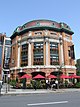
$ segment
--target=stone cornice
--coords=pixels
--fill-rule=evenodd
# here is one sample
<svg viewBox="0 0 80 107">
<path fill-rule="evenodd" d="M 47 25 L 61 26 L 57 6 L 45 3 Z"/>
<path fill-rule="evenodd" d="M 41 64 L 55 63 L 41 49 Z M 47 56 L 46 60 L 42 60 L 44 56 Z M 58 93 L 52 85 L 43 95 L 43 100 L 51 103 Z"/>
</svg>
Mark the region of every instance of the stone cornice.
<svg viewBox="0 0 80 107">
<path fill-rule="evenodd" d="M 76 67 L 74 66 L 68 65 L 66 65 L 62 68 L 69 68 L 76 69 Z"/>
</svg>

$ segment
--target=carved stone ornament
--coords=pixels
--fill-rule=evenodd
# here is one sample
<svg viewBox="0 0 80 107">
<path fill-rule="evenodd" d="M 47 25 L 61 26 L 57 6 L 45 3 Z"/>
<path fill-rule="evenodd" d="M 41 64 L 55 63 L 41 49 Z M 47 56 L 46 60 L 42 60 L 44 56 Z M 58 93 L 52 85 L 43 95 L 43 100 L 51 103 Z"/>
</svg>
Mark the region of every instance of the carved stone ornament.
<svg viewBox="0 0 80 107">
<path fill-rule="evenodd" d="M 49 31 L 47 30 L 44 31 L 45 35 L 46 36 L 47 36 Z"/>
<path fill-rule="evenodd" d="M 28 36 L 32 36 L 32 32 L 30 30 Z"/>
</svg>

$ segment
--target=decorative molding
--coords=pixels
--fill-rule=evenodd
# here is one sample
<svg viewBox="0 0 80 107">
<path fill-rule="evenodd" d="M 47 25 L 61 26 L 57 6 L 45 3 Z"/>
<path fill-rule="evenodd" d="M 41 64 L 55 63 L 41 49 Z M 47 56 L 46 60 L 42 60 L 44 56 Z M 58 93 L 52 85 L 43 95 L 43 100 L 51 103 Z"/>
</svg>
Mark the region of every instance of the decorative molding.
<svg viewBox="0 0 80 107">
<path fill-rule="evenodd" d="M 47 65 L 43 66 L 45 65 L 41 66 L 33 66 L 21 67 L 19 67 L 23 69 L 30 68 L 56 68 L 54 69 L 61 67 L 59 65 L 57 66 L 51 65 L 45 66 Z M 61 68 L 69 68 L 76 69 L 76 67 L 75 66 L 71 66 L 67 65 Z"/>
<path fill-rule="evenodd" d="M 44 42 L 44 39 L 33 39 L 32 42 Z"/>
<path fill-rule="evenodd" d="M 43 69 L 48 68 L 52 68 L 56 69 L 56 66 L 52 65 L 53 66 L 49 65 L 51 66 L 45 66 L 47 65 L 43 66 L 45 65 L 41 66 L 32 66 L 20 67 L 14 67 L 10 68 L 10 70 L 14 70 L 25 69 L 32 68 L 30 69 L 35 68 L 37 69 L 38 68 L 45 68 Z"/>
<path fill-rule="evenodd" d="M 63 38 L 64 41 L 71 42 L 73 43 L 73 41 L 66 38 Z"/>
<path fill-rule="evenodd" d="M 47 36 L 44 40 L 45 42 L 49 42 L 49 38 Z"/>
<path fill-rule="evenodd" d="M 21 41 L 21 45 L 31 42 L 31 43 L 38 42 L 44 42 L 44 38 L 40 39 L 34 38 L 34 39 L 27 41 L 23 40 L 25 41 Z M 59 43 L 59 41 L 60 40 L 56 39 L 51 38 L 53 39 L 49 38 L 50 39 L 46 38 L 45 41 L 46 43 L 46 41 L 49 42 L 55 42 Z"/>
<path fill-rule="evenodd" d="M 22 43 L 21 41 L 21 45 L 27 44 L 27 41 L 23 41 Z"/>
<path fill-rule="evenodd" d="M 17 44 L 17 41 L 13 42 L 15 43 L 12 43 L 11 47 L 12 46 Z"/>
<path fill-rule="evenodd" d="M 29 32 L 28 36 L 32 36 L 32 31 L 29 31 Z"/>
<path fill-rule="evenodd" d="M 33 68 L 45 68 L 43 69 L 48 68 L 55 68 L 55 69 L 60 67 L 61 66 L 57 66 L 51 65 L 53 66 L 49 65 L 51 66 L 45 66 L 47 65 L 43 66 L 45 65 L 41 66 L 33 66 L 21 67 L 13 67 L 9 69 L 12 70 L 22 69 Z M 71 69 L 69 68 L 73 69 L 77 69 L 76 68 L 75 66 L 64 65 L 66 66 L 62 67 L 62 69 L 65 68 Z"/>
<path fill-rule="evenodd" d="M 44 30 L 45 36 L 47 36 L 49 32 L 48 30 Z"/>
<path fill-rule="evenodd" d="M 76 69 L 76 67 L 74 66 L 66 65 L 62 68 L 69 68 Z"/>
<path fill-rule="evenodd" d="M 59 40 L 51 39 L 49 39 L 49 42 L 52 42 L 59 43 Z"/>
<path fill-rule="evenodd" d="M 22 41 L 28 38 L 26 34 L 25 36 L 22 37 L 21 41 Z"/>
</svg>

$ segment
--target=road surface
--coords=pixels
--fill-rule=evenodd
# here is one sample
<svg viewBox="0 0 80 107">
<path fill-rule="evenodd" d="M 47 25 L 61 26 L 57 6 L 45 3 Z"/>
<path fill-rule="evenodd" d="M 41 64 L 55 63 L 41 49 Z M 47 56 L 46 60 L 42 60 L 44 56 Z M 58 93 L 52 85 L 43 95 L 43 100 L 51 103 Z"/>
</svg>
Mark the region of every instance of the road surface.
<svg viewBox="0 0 80 107">
<path fill-rule="evenodd" d="M 49 93 L 45 94 L 47 93 L 43 94 L 34 94 L 22 95 L 18 95 L 16 96 L 14 95 L 10 96 L 12 95 L 5 96 L 1 96 L 0 99 L 0 107 L 80 107 L 80 92 L 68 92 L 64 93 Z"/>
</svg>

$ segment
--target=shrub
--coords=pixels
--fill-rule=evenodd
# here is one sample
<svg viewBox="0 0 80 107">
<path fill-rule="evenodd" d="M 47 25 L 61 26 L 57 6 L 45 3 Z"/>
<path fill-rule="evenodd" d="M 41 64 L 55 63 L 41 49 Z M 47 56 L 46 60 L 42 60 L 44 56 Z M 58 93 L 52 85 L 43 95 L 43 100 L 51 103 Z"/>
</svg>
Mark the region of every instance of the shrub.
<svg viewBox="0 0 80 107">
<path fill-rule="evenodd" d="M 46 88 L 45 80 L 41 80 L 37 79 L 36 82 L 36 87 L 37 89 L 41 89 Z M 31 82 L 33 89 L 34 87 L 34 80 L 32 80 Z"/>
<path fill-rule="evenodd" d="M 10 86 L 11 84 L 14 88 L 15 87 L 17 82 L 15 81 L 17 80 L 11 80 L 10 82 Z"/>
<path fill-rule="evenodd" d="M 15 88 L 17 89 L 21 89 L 21 85 L 18 83 L 16 83 Z"/>
<path fill-rule="evenodd" d="M 74 84 L 71 82 L 72 83 L 68 83 L 67 87 L 70 88 L 74 88 Z"/>
<path fill-rule="evenodd" d="M 40 90 L 41 86 L 40 80 L 36 80 L 36 86 L 38 90 L 39 88 Z"/>
<path fill-rule="evenodd" d="M 75 88 L 80 88 L 80 82 L 79 82 L 75 84 Z"/>
<path fill-rule="evenodd" d="M 32 89 L 33 88 L 32 84 L 27 84 L 27 89 Z"/>
</svg>

